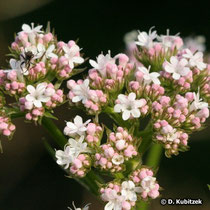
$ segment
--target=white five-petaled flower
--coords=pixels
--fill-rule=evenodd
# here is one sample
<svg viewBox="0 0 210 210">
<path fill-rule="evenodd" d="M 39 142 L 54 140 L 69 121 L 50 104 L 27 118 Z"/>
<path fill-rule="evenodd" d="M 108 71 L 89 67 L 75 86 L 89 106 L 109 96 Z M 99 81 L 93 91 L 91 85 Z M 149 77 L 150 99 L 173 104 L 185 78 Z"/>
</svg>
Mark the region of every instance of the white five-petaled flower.
<svg viewBox="0 0 210 210">
<path fill-rule="evenodd" d="M 119 165 L 123 163 L 124 163 L 124 159 L 123 155 L 115 154 L 112 159 L 112 163 L 116 164 L 114 165 Z"/>
<path fill-rule="evenodd" d="M 53 52 L 55 48 L 55 45 L 54 44 L 50 45 L 46 50 L 46 47 L 42 44 L 40 42 L 37 46 L 37 55 L 35 55 L 36 60 L 37 58 L 41 58 L 42 56 L 42 61 L 46 61 L 44 60 L 49 59 L 55 57 L 57 58 L 58 56 L 54 53 Z"/>
<path fill-rule="evenodd" d="M 150 70 L 151 66 L 148 67 L 148 70 L 146 67 L 142 66 L 143 67 L 138 67 L 138 70 L 142 72 L 144 75 L 143 74 L 144 83 L 148 85 L 152 82 L 155 84 L 159 84 L 158 85 L 160 84 L 160 80 L 157 78 L 161 75 L 159 73 L 155 72 L 150 73 Z"/>
<path fill-rule="evenodd" d="M 123 120 L 128 120 L 131 116 L 135 118 L 139 118 L 141 114 L 139 108 L 140 108 L 145 105 L 143 100 L 136 100 L 136 94 L 132 92 L 127 96 L 122 94 L 118 95 L 118 101 L 121 103 L 116 104 L 114 107 L 114 111 L 118 113 L 122 112 L 123 113 L 122 116 Z"/>
<path fill-rule="evenodd" d="M 114 190 L 110 190 L 110 192 L 106 194 L 102 194 L 103 199 L 109 202 L 105 205 L 105 206 L 104 210 L 122 210 L 122 202 L 126 199 L 122 196 L 117 194 L 118 193 Z"/>
<path fill-rule="evenodd" d="M 140 32 L 139 30 L 139 34 L 137 38 L 138 38 L 138 41 L 134 42 L 138 45 L 142 47 L 144 47 L 148 49 L 153 47 L 154 42 L 152 41 L 157 38 L 157 34 L 156 31 L 151 32 L 153 31 L 151 30 L 155 27 L 151 27 L 153 28 L 150 28 L 149 33 L 144 32 Z"/>
<path fill-rule="evenodd" d="M 89 209 L 89 205 L 91 204 L 84 205 L 86 206 L 84 207 L 81 209 L 82 208 L 77 208 L 74 203 L 75 202 L 72 202 L 73 208 L 75 209 L 73 209 L 69 207 L 67 208 L 70 210 L 88 210 Z"/>
<path fill-rule="evenodd" d="M 198 110 L 201 109 L 206 108 L 208 107 L 208 103 L 204 102 L 202 102 L 202 98 L 200 98 L 199 89 L 198 90 L 197 95 L 195 92 L 193 93 L 194 97 L 194 101 L 191 103 L 190 107 L 190 111 Z"/>
<path fill-rule="evenodd" d="M 148 176 L 144 178 L 141 182 L 141 186 L 139 192 L 147 192 L 147 193 L 153 189 L 155 188 L 155 183 L 156 185 L 155 181 L 156 183 L 156 178 L 151 176 Z"/>
<path fill-rule="evenodd" d="M 28 34 L 35 33 L 35 34 L 38 33 L 43 33 L 43 31 L 41 31 L 42 25 L 41 25 L 34 27 L 34 23 L 31 23 L 31 26 L 27 24 L 23 24 L 22 26 L 22 30 L 26 33 Z"/>
<path fill-rule="evenodd" d="M 57 159 L 57 161 L 56 161 L 58 165 L 64 166 L 64 170 L 65 168 L 66 170 L 73 161 L 73 157 L 75 156 L 72 155 L 73 151 L 72 151 L 71 147 L 66 145 L 64 148 L 64 151 L 60 150 L 57 150 L 55 154 L 55 156 Z"/>
<path fill-rule="evenodd" d="M 91 60 L 90 58 L 89 62 L 91 66 L 97 70 L 98 70 L 102 77 L 106 77 L 106 68 L 107 64 L 112 63 L 110 64 L 114 64 L 115 63 L 115 59 L 111 57 L 111 55 L 110 51 L 107 52 L 109 53 L 105 55 L 101 54 L 95 59 L 98 61 Z"/>
<path fill-rule="evenodd" d="M 64 134 L 70 136 L 74 137 L 77 134 L 81 136 L 85 134 L 85 132 L 87 129 L 86 125 L 92 120 L 88 120 L 84 123 L 83 124 L 83 119 L 79 116 L 77 115 L 74 119 L 74 123 L 70 122 L 68 122 L 66 123 L 66 127 L 64 129 Z"/>
<path fill-rule="evenodd" d="M 84 136 L 81 136 L 78 140 L 76 139 L 71 138 L 68 140 L 68 144 L 69 146 L 71 151 L 71 155 L 73 160 L 79 156 L 79 154 L 84 153 L 91 153 L 91 149 L 88 146 L 86 142 L 84 142 Z"/>
<path fill-rule="evenodd" d="M 172 74 L 172 78 L 176 80 L 178 80 L 181 76 L 185 76 L 190 72 L 190 68 L 186 65 L 188 65 L 188 61 L 187 60 L 183 58 L 180 60 L 178 60 L 178 58 L 174 56 L 173 56 L 170 58 L 170 62 L 166 61 L 165 61 L 163 66 L 166 72 L 170 73 Z"/>
<path fill-rule="evenodd" d="M 89 79 L 85 79 L 82 84 L 80 84 L 74 85 L 76 86 L 72 88 L 72 93 L 73 91 L 74 97 L 72 98 L 72 102 L 76 103 L 80 101 L 82 101 L 83 105 L 85 103 L 88 98 L 89 100 L 90 95 L 89 97 L 89 89 L 90 91 L 89 83 Z"/>
<path fill-rule="evenodd" d="M 188 59 L 189 59 L 189 66 L 192 67 L 196 67 L 200 70 L 202 71 L 203 70 L 207 67 L 207 63 L 206 65 L 203 61 L 203 53 L 201 52 L 196 52 L 194 55 L 191 50 L 187 49 L 185 50 L 186 52 L 186 54 L 182 54 L 184 55 L 182 56 Z"/>
<path fill-rule="evenodd" d="M 121 186 L 122 188 L 121 193 L 125 198 L 127 200 L 134 201 L 134 203 L 137 199 L 137 197 L 136 193 L 140 193 L 141 192 L 141 188 L 140 187 L 136 187 L 134 183 L 135 182 L 128 180 L 130 181 L 126 181 L 122 182 Z"/>
<path fill-rule="evenodd" d="M 66 45 L 63 46 L 63 49 L 65 53 L 64 55 L 68 60 L 69 65 L 71 69 L 73 69 L 75 65 L 76 64 L 80 64 L 84 62 L 84 60 L 79 54 L 80 49 L 78 45 L 74 44 L 76 45 L 74 45 L 70 47 Z"/>
<path fill-rule="evenodd" d="M 49 95 L 45 95 L 45 93 L 47 85 L 46 83 L 41 83 L 37 85 L 36 88 L 34 86 L 30 85 L 27 86 L 27 90 L 29 93 L 30 94 L 26 95 L 26 100 L 33 103 L 35 107 L 39 108 L 42 107 L 42 102 L 46 103 L 47 102 L 50 100 L 50 96 Z"/>
</svg>

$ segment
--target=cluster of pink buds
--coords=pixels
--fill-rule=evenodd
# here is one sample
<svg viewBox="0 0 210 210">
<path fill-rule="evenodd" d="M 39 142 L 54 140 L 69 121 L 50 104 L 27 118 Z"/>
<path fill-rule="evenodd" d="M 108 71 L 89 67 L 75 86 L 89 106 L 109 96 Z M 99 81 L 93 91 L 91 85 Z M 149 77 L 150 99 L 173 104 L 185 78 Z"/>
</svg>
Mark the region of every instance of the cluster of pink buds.
<svg viewBox="0 0 210 210">
<path fill-rule="evenodd" d="M 134 182 L 135 186 L 139 187 L 140 189 L 140 195 L 143 200 L 148 200 L 149 198 L 154 199 L 158 197 L 159 196 L 159 192 L 160 188 L 158 183 L 157 183 L 156 179 L 153 175 L 153 171 L 151 169 L 145 168 L 143 166 L 143 168 L 135 170 L 130 176 L 129 178 Z"/>
<path fill-rule="evenodd" d="M 41 62 L 37 63 L 29 69 L 28 79 L 32 81 L 36 81 L 40 79 L 44 78 L 47 72 L 47 70 L 45 66 L 45 64 L 42 60 Z"/>
<path fill-rule="evenodd" d="M 105 55 L 101 54 L 97 57 L 97 62 L 93 60 L 90 60 L 90 63 L 93 68 L 89 70 L 88 76 L 91 82 L 91 87 L 95 88 L 96 89 L 100 89 L 109 91 L 109 93 L 114 93 L 119 90 L 123 88 L 126 78 L 133 68 L 133 64 L 129 63 L 129 58 L 124 54 L 119 54 L 112 58 L 109 50 L 109 53 Z"/>
<path fill-rule="evenodd" d="M 12 124 L 11 119 L 4 115 L 6 114 L 2 113 L 0 115 L 1 115 L 0 118 L 0 134 L 1 134 L 9 138 L 11 138 L 14 132 L 16 127 L 14 126 L 16 125 Z"/>
<path fill-rule="evenodd" d="M 76 159 L 75 158 L 71 164 L 70 168 L 69 168 L 71 175 L 76 176 L 80 178 L 84 177 L 90 169 L 91 165 L 91 160 L 89 155 L 85 154 L 80 154 Z"/>
<path fill-rule="evenodd" d="M 100 146 L 100 152 L 95 153 L 95 166 L 100 168 L 102 170 L 109 171 L 112 173 L 121 171 L 125 169 L 125 162 L 134 157 L 138 154 L 137 152 L 136 143 L 135 139 L 124 129 L 122 127 L 118 127 L 116 134 L 115 132 L 111 132 L 108 136 L 107 143 Z"/>
<path fill-rule="evenodd" d="M 76 103 L 77 106 L 84 106 L 87 110 L 89 114 L 93 114 L 100 113 L 101 110 L 103 106 L 105 106 L 107 102 L 107 95 L 105 94 L 100 90 L 96 90 L 90 89 L 89 84 L 89 79 L 85 79 L 87 80 L 78 80 L 76 83 L 74 80 L 70 80 L 67 82 L 67 86 L 70 90 L 68 94 L 68 97 L 70 101 L 71 106 L 72 105 Z"/>
<path fill-rule="evenodd" d="M 1 89 L 3 89 L 3 91 L 10 95 L 18 95 L 22 93 L 25 89 L 25 84 L 22 77 L 18 73 L 18 72 L 14 70 L 8 71 L 10 70 L 0 70 L 0 81 Z"/>
</svg>

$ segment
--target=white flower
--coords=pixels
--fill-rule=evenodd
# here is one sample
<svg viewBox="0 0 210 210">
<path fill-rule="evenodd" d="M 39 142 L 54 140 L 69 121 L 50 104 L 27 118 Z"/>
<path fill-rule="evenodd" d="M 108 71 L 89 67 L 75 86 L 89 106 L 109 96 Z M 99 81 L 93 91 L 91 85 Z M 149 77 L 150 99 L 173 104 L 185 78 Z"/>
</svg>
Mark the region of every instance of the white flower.
<svg viewBox="0 0 210 210">
<path fill-rule="evenodd" d="M 89 83 L 89 79 L 85 79 L 82 84 L 78 85 L 80 84 L 74 85 L 76 86 L 72 88 L 72 93 L 73 91 L 74 97 L 72 98 L 72 102 L 76 103 L 77 102 L 82 101 L 83 105 L 89 97 L 89 89 L 90 91 Z"/>
<path fill-rule="evenodd" d="M 42 31 L 41 30 L 42 26 L 41 25 L 39 26 L 34 27 L 34 23 L 31 23 L 31 28 L 29 25 L 25 24 L 22 25 L 22 29 L 24 33 L 27 33 L 30 41 L 34 46 L 36 42 L 35 36 L 36 37 L 37 34 L 42 33 L 44 32 Z M 19 31 L 18 35 L 20 33 Z"/>
<path fill-rule="evenodd" d="M 206 65 L 203 61 L 203 53 L 201 52 L 197 52 L 194 54 L 190 51 L 192 50 L 186 49 L 185 52 L 186 50 L 186 54 L 182 54 L 184 55 L 182 56 L 188 59 L 189 59 L 189 66 L 192 67 L 196 67 L 200 70 L 202 71 L 203 70 L 207 67 L 207 63 Z"/>
<path fill-rule="evenodd" d="M 110 190 L 110 192 L 106 194 L 102 194 L 103 201 L 104 200 L 109 202 L 105 205 L 105 206 L 104 210 L 122 210 L 122 202 L 126 199 L 122 196 L 118 195 L 116 191 L 114 190 Z"/>
<path fill-rule="evenodd" d="M 118 113 L 122 112 L 123 113 L 122 116 L 123 120 L 128 120 L 132 115 L 135 118 L 139 118 L 141 113 L 140 112 L 139 108 L 141 108 L 144 104 L 145 103 L 141 100 L 136 100 L 136 94 L 132 92 L 127 96 L 122 94 L 118 95 L 118 99 L 120 103 L 116 104 L 114 107 L 114 111 Z"/>
<path fill-rule="evenodd" d="M 38 108 L 42 107 L 42 102 L 46 103 L 47 102 L 50 100 L 50 97 L 45 95 L 45 92 L 47 84 L 45 83 L 41 83 L 37 85 L 36 88 L 34 86 L 30 85 L 27 86 L 27 91 L 30 93 L 26 96 L 26 100 L 30 102 L 33 102 L 34 106 Z"/>
<path fill-rule="evenodd" d="M 149 176 L 145 177 L 141 182 L 141 185 L 139 193 L 140 192 L 147 192 L 147 193 L 153 189 L 155 188 L 155 183 L 156 185 L 155 181 L 156 183 L 156 178 L 151 176 Z"/>
<path fill-rule="evenodd" d="M 160 80 L 157 78 L 161 75 L 159 73 L 155 72 L 149 73 L 151 66 L 148 67 L 148 69 L 143 66 L 142 67 L 138 67 L 138 70 L 142 72 L 144 74 L 143 79 L 144 77 L 144 83 L 148 85 L 152 82 L 155 84 L 161 85 L 160 84 Z"/>
<path fill-rule="evenodd" d="M 11 69 L 7 70 L 5 70 L 3 71 L 7 73 L 13 70 L 16 71 L 18 80 L 22 82 L 24 82 L 24 78 L 23 75 L 28 75 L 28 71 L 25 67 L 24 63 L 21 65 L 22 62 L 20 61 L 18 61 L 14 59 L 10 59 L 10 61 L 9 61 Z"/>
<path fill-rule="evenodd" d="M 97 70 L 98 70 L 102 77 L 106 77 L 106 68 L 107 64 L 112 63 L 110 64 L 114 64 L 115 63 L 115 59 L 111 57 L 110 52 L 110 51 L 107 52 L 109 53 L 104 56 L 105 55 L 101 54 L 96 58 L 97 62 L 93 60 L 90 59 L 89 62 L 91 66 Z"/>
<path fill-rule="evenodd" d="M 73 209 L 69 207 L 67 208 L 70 210 L 88 210 L 89 209 L 89 205 L 91 204 L 88 204 L 84 207 L 81 209 L 82 208 L 77 208 L 74 203 L 73 201 L 72 204 L 74 208 L 75 209 Z"/>
<path fill-rule="evenodd" d="M 72 69 L 74 68 L 74 64 L 80 64 L 84 62 L 84 59 L 78 55 L 78 54 L 80 50 L 78 46 L 79 45 L 74 44 L 76 45 L 71 46 L 73 47 L 68 47 L 67 45 L 63 46 L 63 49 L 65 53 L 65 55 L 64 55 L 68 60 L 70 68 Z"/>
<path fill-rule="evenodd" d="M 135 30 L 133 30 L 129 32 L 124 35 L 124 41 L 127 46 L 131 46 L 129 45 L 135 43 L 136 38 L 137 40 L 138 32 Z"/>
<path fill-rule="evenodd" d="M 154 42 L 153 41 L 157 36 L 156 31 L 151 32 L 153 31 L 151 30 L 155 27 L 153 27 L 150 29 L 148 34 L 145 32 L 140 32 L 139 30 L 139 34 L 137 38 L 138 38 L 138 41 L 134 42 L 138 45 L 142 47 L 144 47 L 148 49 L 152 47 L 153 47 Z"/>
<path fill-rule="evenodd" d="M 23 24 L 22 26 L 22 30 L 26 33 L 29 34 L 32 33 L 36 33 L 34 34 L 39 33 L 43 33 L 43 31 L 41 31 L 42 25 L 41 25 L 34 27 L 34 23 L 31 23 L 31 26 L 27 24 Z"/>
<path fill-rule="evenodd" d="M 166 140 L 172 142 L 177 139 L 178 135 L 177 134 L 176 129 L 173 129 L 171 132 L 167 133 Z"/>
<path fill-rule="evenodd" d="M 115 165 L 119 165 L 123 163 L 124 163 L 124 159 L 123 155 L 115 154 L 112 159 L 112 161 Z"/>
<path fill-rule="evenodd" d="M 40 43 L 37 45 L 38 55 L 37 54 L 36 58 L 41 58 L 42 56 L 42 61 L 46 61 L 44 60 L 52 58 L 54 57 L 57 58 L 58 56 L 54 53 L 53 52 L 55 48 L 55 45 L 53 44 L 48 47 L 46 51 L 46 49 L 44 45 Z"/>
<path fill-rule="evenodd" d="M 77 115 L 74 119 L 74 123 L 70 122 L 67 122 L 66 125 L 67 125 L 64 129 L 64 134 L 70 136 L 75 136 L 77 134 L 81 136 L 85 134 L 85 132 L 87 129 L 86 125 L 92 120 L 88 120 L 84 123 L 83 124 L 83 119 L 79 116 Z"/>
<path fill-rule="evenodd" d="M 190 111 L 192 111 L 200 109 L 206 108 L 208 107 L 208 103 L 204 102 L 203 103 L 201 98 L 200 97 L 199 90 L 198 88 L 198 92 L 197 95 L 194 91 L 193 95 L 194 93 L 194 100 L 191 104 L 190 107 Z"/>
<path fill-rule="evenodd" d="M 161 35 L 157 37 L 158 41 L 161 42 L 162 45 L 166 50 L 173 47 L 174 45 L 174 43 L 178 37 L 178 34 L 174 35 L 173 36 L 169 34 L 169 29 L 167 29 L 167 34 L 165 35 Z"/>
<path fill-rule="evenodd" d="M 139 187 L 135 187 L 135 185 L 133 181 L 125 181 L 123 182 L 122 182 L 121 186 L 122 188 L 121 193 L 125 198 L 127 200 L 134 201 L 134 203 L 137 199 L 136 191 L 137 193 L 141 192 L 141 188 Z"/>
<path fill-rule="evenodd" d="M 190 68 L 186 66 L 188 65 L 188 61 L 187 60 L 183 58 L 180 60 L 178 60 L 178 58 L 174 56 L 173 56 L 170 58 L 170 62 L 166 61 L 164 63 L 164 68 L 166 72 L 171 73 L 172 73 L 172 75 L 173 79 L 178 80 L 181 76 L 185 76 L 190 72 Z"/>
<path fill-rule="evenodd" d="M 79 154 L 84 153 L 91 153 L 91 149 L 87 147 L 89 146 L 86 144 L 88 143 L 84 142 L 84 136 L 82 136 L 78 139 L 80 140 L 76 140 L 72 138 L 71 137 L 68 141 L 68 146 L 70 147 L 71 155 L 72 160 L 75 161 L 73 160 L 79 156 Z"/>
<path fill-rule="evenodd" d="M 67 169 L 72 162 L 73 160 L 74 155 L 73 157 L 72 153 L 73 154 L 72 148 L 71 150 L 71 147 L 66 145 L 64 149 L 64 151 L 60 150 L 58 150 L 56 151 L 55 156 L 57 159 L 57 161 L 56 161 L 58 165 L 64 166 L 64 169 Z"/>
</svg>

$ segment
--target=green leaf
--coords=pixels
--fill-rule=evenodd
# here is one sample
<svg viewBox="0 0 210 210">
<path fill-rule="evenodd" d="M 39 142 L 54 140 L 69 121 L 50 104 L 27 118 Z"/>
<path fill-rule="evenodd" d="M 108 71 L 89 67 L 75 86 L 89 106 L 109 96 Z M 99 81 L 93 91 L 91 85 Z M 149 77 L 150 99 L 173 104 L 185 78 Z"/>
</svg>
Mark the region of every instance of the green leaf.
<svg viewBox="0 0 210 210">
<path fill-rule="evenodd" d="M 45 117 L 50 118 L 56 120 L 58 120 L 58 118 L 54 116 L 49 112 L 45 112 L 44 115 Z"/>
<path fill-rule="evenodd" d="M 209 190 L 210 190 L 210 185 L 208 183 L 207 185 Z"/>
</svg>

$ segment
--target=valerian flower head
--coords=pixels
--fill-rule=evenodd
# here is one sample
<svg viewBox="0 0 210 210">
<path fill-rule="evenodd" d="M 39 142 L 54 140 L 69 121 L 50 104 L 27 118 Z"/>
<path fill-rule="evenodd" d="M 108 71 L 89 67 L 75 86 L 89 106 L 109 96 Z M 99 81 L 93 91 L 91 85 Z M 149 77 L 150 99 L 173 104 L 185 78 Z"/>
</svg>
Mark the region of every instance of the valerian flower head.
<svg viewBox="0 0 210 210">
<path fill-rule="evenodd" d="M 154 43 L 153 40 L 157 38 L 157 34 L 156 31 L 151 32 L 153 31 L 151 30 L 155 27 L 152 27 L 149 31 L 149 33 L 144 32 L 140 32 L 139 30 L 139 34 L 137 38 L 138 38 L 138 41 L 134 42 L 138 45 L 142 47 L 144 47 L 148 49 L 152 47 L 153 47 Z"/>
<path fill-rule="evenodd" d="M 63 49 L 65 53 L 64 55 L 67 59 L 70 67 L 72 69 L 74 68 L 75 64 L 80 64 L 84 62 L 84 60 L 79 54 L 79 50 L 80 52 L 79 46 L 75 44 L 76 45 L 74 45 L 70 47 L 66 45 L 63 46 Z"/>
<path fill-rule="evenodd" d="M 123 113 L 122 116 L 123 120 L 128 120 L 130 117 L 139 118 L 141 114 L 139 108 L 143 107 L 145 104 L 145 100 L 141 99 L 140 100 L 136 100 L 136 95 L 135 93 L 131 93 L 127 96 L 122 94 L 118 95 L 118 99 L 117 103 L 114 107 L 114 111 L 118 113 L 122 112 Z"/>
<path fill-rule="evenodd" d="M 124 197 L 127 199 L 125 200 L 134 201 L 134 202 L 137 201 L 137 193 L 136 195 L 137 191 L 139 193 L 141 192 L 141 188 L 140 187 L 136 187 L 134 183 L 135 182 L 128 180 L 130 181 L 126 181 L 122 182 L 121 186 L 122 188 L 121 192 Z"/>
<path fill-rule="evenodd" d="M 172 77 L 174 80 L 178 80 L 181 76 L 185 76 L 190 72 L 190 68 L 188 66 L 188 62 L 187 60 L 183 58 L 180 61 L 177 57 L 173 56 L 170 58 L 170 62 L 166 61 L 164 62 L 163 66 L 166 72 L 170 73 L 171 75 L 172 73 Z"/>
<path fill-rule="evenodd" d="M 42 103 L 45 103 L 49 101 L 50 100 L 50 96 L 47 96 L 45 93 L 45 92 L 47 85 L 46 83 L 41 83 L 37 85 L 36 88 L 34 86 L 30 85 L 27 86 L 27 91 L 30 93 L 26 96 L 26 100 L 33 103 L 35 107 L 39 108 L 42 107 Z"/>
<path fill-rule="evenodd" d="M 204 100 L 201 98 L 200 97 L 200 92 L 199 94 L 200 89 L 198 89 L 197 95 L 194 91 L 193 96 L 193 101 L 190 106 L 190 111 L 194 111 L 195 109 L 195 111 L 201 109 L 206 108 L 208 107 L 208 103 L 202 101 Z"/>
<path fill-rule="evenodd" d="M 192 67 L 196 67 L 200 70 L 202 71 L 203 70 L 207 67 L 207 63 L 206 65 L 203 61 L 203 53 L 201 52 L 196 52 L 194 55 L 191 50 L 187 49 L 185 49 L 186 53 L 182 55 L 184 56 L 182 57 L 189 59 L 189 66 Z"/>
<path fill-rule="evenodd" d="M 109 53 L 104 56 L 105 55 L 101 54 L 95 59 L 98 61 L 91 60 L 90 58 L 89 62 L 93 68 L 96 68 L 94 69 L 98 70 L 102 77 L 106 77 L 106 68 L 107 64 L 115 64 L 115 59 L 111 57 L 111 52 L 109 51 L 107 52 Z"/>
<path fill-rule="evenodd" d="M 87 130 L 87 124 L 92 120 L 88 120 L 84 123 L 83 124 L 83 119 L 81 117 L 77 115 L 74 119 L 74 123 L 70 122 L 68 122 L 66 123 L 66 127 L 64 129 L 64 134 L 70 136 L 74 137 L 76 135 L 80 135 L 80 136 L 84 135 L 86 130 Z"/>
<path fill-rule="evenodd" d="M 148 67 L 148 70 L 146 67 L 142 66 L 143 67 L 138 67 L 138 70 L 142 72 L 143 74 L 144 84 L 150 85 L 148 84 L 152 83 L 160 85 L 160 80 L 157 78 L 161 75 L 157 72 L 154 72 L 150 73 L 150 70 L 151 66 Z"/>
</svg>

